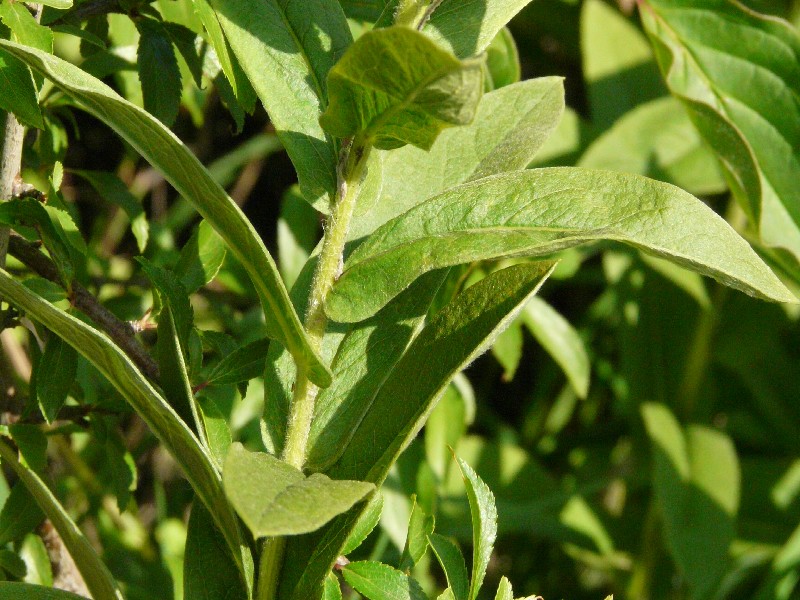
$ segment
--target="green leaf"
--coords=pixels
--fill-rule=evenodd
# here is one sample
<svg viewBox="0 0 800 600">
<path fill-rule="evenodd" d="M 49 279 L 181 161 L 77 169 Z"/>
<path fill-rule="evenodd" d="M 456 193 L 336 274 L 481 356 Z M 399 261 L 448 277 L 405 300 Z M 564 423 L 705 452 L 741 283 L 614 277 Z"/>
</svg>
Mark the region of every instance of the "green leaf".
<svg viewBox="0 0 800 600">
<path fill-rule="evenodd" d="M 487 70 L 490 81 L 488 82 L 490 89 L 498 89 L 519 82 L 521 77 L 521 69 L 517 47 L 510 30 L 504 27 L 495 37 L 487 49 Z"/>
<path fill-rule="evenodd" d="M 29 490 L 42 510 L 58 532 L 66 548 L 72 557 L 90 592 L 95 600 L 122 600 L 123 596 L 107 567 L 100 559 L 89 541 L 82 533 L 46 485 L 37 474 L 20 463 L 15 452 L 4 442 L 0 440 L 0 459 L 17 474 L 21 481 Z"/>
<path fill-rule="evenodd" d="M 411 571 L 414 567 L 423 557 L 426 553 L 429 545 L 429 536 L 433 534 L 435 524 L 435 520 L 433 516 L 427 514 L 417 501 L 416 496 L 412 496 L 412 504 L 405 544 L 400 560 L 399 566 L 400 570 L 407 572 Z"/>
<path fill-rule="evenodd" d="M 182 88 L 181 74 L 171 39 L 159 23 L 151 19 L 144 18 L 137 20 L 136 24 L 140 34 L 137 60 L 139 79 L 141 83 L 145 109 L 167 126 L 171 126 L 177 117 L 180 104 Z"/>
<path fill-rule="evenodd" d="M 254 3 L 247 0 L 213 0 L 220 22 L 239 61 L 250 79 L 297 171 L 301 190 L 309 201 L 326 205 L 335 193 L 338 146 L 323 130 L 319 123 L 319 116 L 327 106 L 326 78 L 329 71 L 353 40 L 342 9 L 335 0 L 309 0 L 299 3 L 286 0 L 266 0 Z"/>
<path fill-rule="evenodd" d="M 12 489 L 0 513 L 0 545 L 4 546 L 10 542 L 15 542 L 34 530 L 44 519 L 44 515 L 28 489 L 23 483 L 17 483 Z"/>
<path fill-rule="evenodd" d="M 137 257 L 137 261 L 153 285 L 158 294 L 163 310 L 168 309 L 172 315 L 178 339 L 185 355 L 187 354 L 189 336 L 193 327 L 194 313 L 186 290 L 173 273 L 152 263 L 144 257 Z"/>
<path fill-rule="evenodd" d="M 39 71 L 80 102 L 82 106 L 112 127 L 157 168 L 158 168 L 183 196 L 192 202 L 204 218 L 213 226 L 247 270 L 261 298 L 268 327 L 272 336 L 287 347 L 297 362 L 309 366 L 309 376 L 313 382 L 323 387 L 329 385 L 331 376 L 310 345 L 297 315 L 294 311 L 274 263 L 258 234 L 239 208 L 213 179 L 196 158 L 166 127 L 137 107 L 123 99 L 103 83 L 70 64 L 54 57 L 0 39 L 1 46 Z"/>
<path fill-rule="evenodd" d="M 198 37 L 196 33 L 187 27 L 177 23 L 169 22 L 160 22 L 158 24 L 168 36 L 170 40 L 183 58 L 198 88 L 202 87 L 203 67 L 203 63 L 204 57 L 199 54 L 197 46 Z"/>
<path fill-rule="evenodd" d="M 683 103 L 701 134 L 718 155 L 732 191 L 758 230 L 761 240 L 767 246 L 787 250 L 796 262 L 800 259 L 800 191 L 796 184 L 800 174 L 800 105 L 797 100 L 800 90 L 800 33 L 786 21 L 760 15 L 740 5 L 716 0 L 685 2 L 678 0 L 656 0 L 641 4 L 642 20 L 656 50 L 656 57 L 672 94 Z"/>
<path fill-rule="evenodd" d="M 0 582 L 0 600 L 86 600 L 83 596 L 79 596 L 75 594 L 57 589 L 24 583 L 10 582 Z"/>
<path fill-rule="evenodd" d="M 244 578 L 252 577 L 252 565 L 249 552 L 240 540 L 236 518 L 225 496 L 221 480 L 211 457 L 165 400 L 153 387 L 122 350 L 103 334 L 38 297 L 4 271 L 0 269 L 0 294 L 9 302 L 26 311 L 31 318 L 39 322 L 66 341 L 99 370 L 140 415 L 182 468 L 188 480 L 211 513 L 223 534 Z"/>
<path fill-rule="evenodd" d="M 168 402 L 183 421 L 201 440 L 205 442 L 205 436 L 187 370 L 185 345 L 181 344 L 181 338 L 176 323 L 176 312 L 171 308 L 171 304 L 165 304 L 162 308 L 159 318 L 156 351 L 159 365 L 160 385 Z"/>
<path fill-rule="evenodd" d="M 429 542 L 446 576 L 448 585 L 454 600 L 467 600 L 470 584 L 463 555 L 456 543 L 447 537 L 432 532 L 428 537 Z"/>
<path fill-rule="evenodd" d="M 338 0 L 348 18 L 361 20 L 373 23 L 377 22 L 386 13 L 391 13 L 396 0 Z"/>
<path fill-rule="evenodd" d="M 0 569 L 1 569 L 16 579 L 22 579 L 26 577 L 27 570 L 25 562 L 13 551 L 8 549 L 2 548 L 0 551 Z"/>
<path fill-rule="evenodd" d="M 341 584 L 334 573 L 329 573 L 325 580 L 322 600 L 342 600 Z"/>
<path fill-rule="evenodd" d="M 318 239 L 319 219 L 317 212 L 305 201 L 298 187 L 294 186 L 283 195 L 277 231 L 277 241 L 280 272 L 288 288 L 292 287 L 307 261 Z"/>
<path fill-rule="evenodd" d="M 462 58 L 477 55 L 485 51 L 502 28 L 521 10 L 532 0 L 483 0 L 479 2 L 459 0 L 444 0 L 435 11 L 424 29 L 425 33 L 432 37 L 435 41 L 447 47 L 457 56 Z"/>
<path fill-rule="evenodd" d="M 3 2 L 0 6 L 0 19 L 11 31 L 13 41 L 50 53 L 53 51 L 53 35 L 50 29 L 39 24 L 23 3 Z"/>
<path fill-rule="evenodd" d="M 653 483 L 663 520 L 666 540 L 673 558 L 692 588 L 692 598 L 705 598 L 713 591 L 727 568 L 728 549 L 736 534 L 736 518 L 739 502 L 741 478 L 736 451 L 730 439 L 721 432 L 697 425 L 689 426 L 685 432 L 666 406 L 654 403 L 646 403 L 640 408 L 654 452 Z"/>
<path fill-rule="evenodd" d="M 657 98 L 664 93 L 664 87 L 647 40 L 640 30 L 615 7 L 598 0 L 588 0 L 582 4 L 580 19 L 580 40 L 583 71 L 591 113 L 591 120 L 597 131 L 604 131 L 620 117 L 641 103 Z"/>
<path fill-rule="evenodd" d="M 466 487 L 472 519 L 473 541 L 473 552 L 472 573 L 469 588 L 469 600 L 475 600 L 482 585 L 497 533 L 497 513 L 494 496 L 488 487 L 465 461 L 456 457 Z"/>
<path fill-rule="evenodd" d="M 4 50 L 0 49 L 0 86 L 4 91 L 0 96 L 0 109 L 14 114 L 22 124 L 44 130 L 44 122 L 38 100 L 38 92 L 30 70 L 25 64 Z"/>
<path fill-rule="evenodd" d="M 715 156 L 706 145 L 691 122 L 686 112 L 677 100 L 670 98 L 662 98 L 642 105 L 628 112 L 586 150 L 577 166 L 596 169 L 603 169 L 640 174 L 672 183 L 694 194 L 705 195 L 723 193 L 727 188 Z"/>
<path fill-rule="evenodd" d="M 336 481 L 318 473 L 307 477 L 299 470 L 269 454 L 249 452 L 240 443 L 232 444 L 224 465 L 223 474 L 225 491 L 232 504 L 255 537 L 295 535 L 316 530 L 337 515 L 347 511 L 375 488 L 372 484 L 358 481 Z"/>
<path fill-rule="evenodd" d="M 224 357 L 214 368 L 207 378 L 207 383 L 216 385 L 236 384 L 248 381 L 256 377 L 263 375 L 265 362 L 269 348 L 269 339 L 261 339 L 241 347 Z"/>
<path fill-rule="evenodd" d="M 217 526 L 206 508 L 201 502 L 195 501 L 192 507 L 187 529 L 183 577 L 184 600 L 246 600 L 249 596 L 243 585 L 235 564 L 232 561 Z"/>
<path fill-rule="evenodd" d="M 349 563 L 342 570 L 345 581 L 354 589 L 368 600 L 427 600 L 427 597 L 419 584 L 409 576 L 383 563 L 367 561 Z"/>
<path fill-rule="evenodd" d="M 507 329 L 500 334 L 492 347 L 492 353 L 503 368 L 503 381 L 510 381 L 513 379 L 522 356 L 523 342 L 522 330 L 520 324 L 515 322 L 510 325 Z"/>
<path fill-rule="evenodd" d="M 756 297 L 783 302 L 797 302 L 793 296 L 736 232 L 707 206 L 679 188 L 637 176 L 572 168 L 551 168 L 493 177 L 458 187 L 429 200 L 382 226 L 349 256 L 343 272 L 328 297 L 326 312 L 335 321 L 354 322 L 367 318 L 426 271 L 472 261 L 518 256 L 542 256 L 597 239 L 623 242 L 706 275 Z"/>
<path fill-rule="evenodd" d="M 586 398 L 589 386 L 591 366 L 583 341 L 578 333 L 567 320 L 545 301 L 539 298 L 533 298 L 522 313 L 522 320 L 531 333 L 562 369 L 575 392 L 580 398 Z"/>
<path fill-rule="evenodd" d="M 465 125 L 473 120 L 482 92 L 482 71 L 479 61 L 462 62 L 430 41 L 425 35 L 403 26 L 371 31 L 359 38 L 331 70 L 327 80 L 330 104 L 319 120 L 324 129 L 338 138 L 358 136 L 363 142 L 381 149 L 396 149 L 408 143 L 426 150 L 430 148 L 442 129 L 450 125 Z"/>
<path fill-rule="evenodd" d="M 196 404 L 202 424 L 206 444 L 221 469 L 232 443 L 232 432 L 227 420 L 214 399 L 201 393 L 196 398 Z"/>
<path fill-rule="evenodd" d="M 57 416 L 65 401 L 76 376 L 78 355 L 74 349 L 57 336 L 53 335 L 48 339 L 38 366 L 36 378 L 35 394 L 42 414 L 47 422 L 51 423 Z"/>
<path fill-rule="evenodd" d="M 212 281 L 222 267 L 226 254 L 226 248 L 223 241 L 208 222 L 204 220 L 199 225 L 181 251 L 178 262 L 175 267 L 175 272 L 180 274 L 181 282 L 188 293 L 192 293 Z"/>
<path fill-rule="evenodd" d="M 507 578 L 503 576 L 498 586 L 498 589 L 494 600 L 514 600 L 513 596 L 513 592 L 511 584 Z"/>
<path fill-rule="evenodd" d="M 73 7 L 73 0 L 45 0 L 39 3 L 59 10 L 66 10 Z"/>
<path fill-rule="evenodd" d="M 535 294 L 550 272 L 552 265 L 548 263 L 518 265 L 495 272 L 462 293 L 434 317 L 415 339 L 385 381 L 337 462 L 325 473 L 337 479 L 356 479 L 380 484 L 385 478 L 390 467 L 423 425 L 435 402 L 455 375 L 491 346 L 496 336 L 517 316 L 531 296 Z M 282 575 L 281 596 L 293 600 L 307 599 L 318 589 L 357 518 L 359 511 L 352 511 L 335 520 L 318 534 L 301 538 L 287 546 L 287 562 Z"/>
<path fill-rule="evenodd" d="M 383 154 L 383 192 L 380 201 L 368 212 L 352 224 L 351 240 L 372 232 L 375 228 L 431 197 L 461 183 L 500 173 L 525 169 L 559 123 L 564 109 L 564 95 L 563 80 L 558 77 L 546 77 L 514 84 L 485 95 L 480 103 L 474 120 L 470 125 L 445 129 L 428 152 L 409 146 Z"/>
<path fill-rule="evenodd" d="M 47 437 L 41 427 L 36 425 L 21 423 L 16 423 L 9 426 L 9 432 L 20 453 L 22 464 L 38 473 L 43 473 L 47 467 Z"/>
<path fill-rule="evenodd" d="M 104 171 L 70 170 L 70 172 L 86 180 L 104 200 L 120 207 L 127 215 L 130 220 L 132 232 L 136 240 L 139 251 L 144 253 L 149 235 L 149 225 L 143 208 L 139 200 L 132 194 L 121 180 L 115 174 Z"/>
<path fill-rule="evenodd" d="M 359 547 L 378 524 L 380 520 L 384 503 L 383 495 L 379 493 L 375 493 L 367 504 L 349 535 L 347 540 L 342 550 L 341 554 L 345 556 L 351 553 Z"/>
</svg>

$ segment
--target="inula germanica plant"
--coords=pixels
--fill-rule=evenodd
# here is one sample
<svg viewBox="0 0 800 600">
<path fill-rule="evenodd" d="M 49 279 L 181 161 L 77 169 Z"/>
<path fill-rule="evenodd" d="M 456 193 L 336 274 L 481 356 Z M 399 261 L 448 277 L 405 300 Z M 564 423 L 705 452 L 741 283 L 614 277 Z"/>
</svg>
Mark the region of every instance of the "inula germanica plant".
<svg viewBox="0 0 800 600">
<path fill-rule="evenodd" d="M 0 108 L 4 113 L 0 224 L 4 415 L 0 457 L 12 486 L 2 485 L 0 521 L 0 599 L 137 598 L 328 600 L 359 595 L 367 599 L 514 600 L 511 584 L 490 561 L 498 532 L 519 532 L 502 511 L 518 517 L 604 577 L 590 595 L 617 591 L 630 598 L 660 597 L 654 573 L 660 555 L 671 554 L 681 598 L 723 598 L 748 577 L 731 567 L 740 484 L 736 449 L 728 436 L 699 413 L 712 332 L 730 288 L 766 302 L 795 303 L 790 287 L 800 285 L 800 38 L 791 24 L 726 0 L 642 0 L 638 11 L 653 52 L 633 22 L 596 0 L 587 0 L 581 28 L 592 125 L 565 111 L 562 77 L 521 80 L 517 46 L 507 25 L 529 0 L 78 0 L 0 1 Z M 497 464 L 488 467 L 489 445 L 464 433 L 475 417 L 474 392 L 462 371 L 491 347 L 510 381 L 521 361 L 524 325 L 567 376 L 558 404 L 568 421 L 589 393 L 590 361 L 610 384 L 616 413 L 631 419 L 652 451 L 653 504 L 628 520 L 645 523 L 642 559 L 618 548 L 585 498 L 559 488 L 519 446 L 499 447 Z M 560 284 L 600 253 L 608 279 L 641 289 L 641 269 L 652 269 L 706 304 L 674 403 L 610 375 L 610 364 L 587 352 L 582 336 L 537 293 L 553 277 Z M 279 149 L 286 151 L 298 178 L 286 196 L 278 232 L 279 266 L 240 206 L 253 188 L 245 174 Z M 238 130 L 267 114 L 270 127 L 206 167 L 196 155 L 209 151 L 208 133 L 183 143 L 211 117 L 212 99 L 222 100 Z M 617 72 L 619 51 L 664 75 L 649 103 L 591 83 Z M 796 581 L 797 553 L 777 534 L 765 556 L 758 598 L 787 597 Z M 109 172 L 105 156 L 80 161 L 66 151 L 97 120 L 124 141 L 124 161 Z M 632 324 L 649 313 L 614 283 L 592 314 L 618 303 Z M 555 161 L 572 125 L 591 143 L 576 168 Z M 747 240 L 706 203 L 668 181 L 715 200 L 734 198 L 726 215 Z M 566 422 L 554 412 L 525 426 L 557 434 Z M 508 503 L 508 482 L 523 475 L 535 482 Z M 595 489 L 638 489 L 615 467 L 618 474 Z M 96 200 L 99 212 L 72 201 L 77 187 Z M 164 486 L 169 470 L 179 469 L 187 485 Z M 502 491 L 499 521 L 495 497 L 477 470 Z M 588 399 L 583 424 L 602 413 Z M 782 420 L 780 402 L 774 399 L 769 419 Z M 467 562 L 457 540 L 472 546 Z"/>
</svg>

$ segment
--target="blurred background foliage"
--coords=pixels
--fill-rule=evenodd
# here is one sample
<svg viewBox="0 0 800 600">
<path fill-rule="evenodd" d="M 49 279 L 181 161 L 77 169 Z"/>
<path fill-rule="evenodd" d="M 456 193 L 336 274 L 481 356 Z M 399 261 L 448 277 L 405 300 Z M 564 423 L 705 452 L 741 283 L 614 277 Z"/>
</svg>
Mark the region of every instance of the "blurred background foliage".
<svg viewBox="0 0 800 600">
<path fill-rule="evenodd" d="M 800 327 L 797 307 L 764 304 L 658 260 L 615 246 L 598 243 L 568 252 L 542 293 L 486 354 L 455 380 L 384 486 L 382 523 L 353 557 L 398 562 L 414 499 L 436 518 L 437 530 L 469 546 L 471 527 L 467 502 L 448 447 L 471 463 L 497 497 L 500 536 L 484 589 L 493 590 L 504 573 L 519 593 L 583 600 L 612 594 L 621 599 L 743 598 L 787 600 L 800 597 Z M 746 217 L 732 200 L 714 157 L 676 100 L 670 97 L 631 0 L 533 0 L 494 43 L 488 55 L 493 86 L 545 75 L 565 76 L 568 108 L 561 125 L 532 166 L 575 165 L 639 173 L 678 185 L 704 199 L 741 231 Z M 35 382 L 53 375 L 40 356 L 45 333 L 19 327 L 3 332 L 3 380 L 17 391 L 4 399 L 6 416 L 19 421 L 15 438 L 47 436 L 48 473 L 63 504 L 102 550 L 103 557 L 132 600 L 182 599 L 182 564 L 191 491 L 171 459 L 113 389 L 81 359 L 60 419 L 43 427 L 36 423 Z M 260 107 L 251 117 L 233 94 L 212 57 L 197 63 L 185 49 L 203 29 L 186 0 L 157 0 L 151 4 L 129 2 L 145 19 L 106 14 L 57 28 L 55 51 L 105 80 L 171 125 L 244 209 L 278 259 L 289 286 L 321 234 L 318 216 L 298 195 L 293 168 Z M 64 165 L 61 201 L 87 238 L 86 282 L 120 319 L 140 324 L 145 345 L 155 343 L 147 316 L 154 303 L 149 281 L 134 258 L 140 251 L 155 264 L 174 268 L 197 226 L 196 214 L 165 181 L 107 128 L 52 91 L 42 131 L 27 149 L 25 179 L 44 190 L 56 160 Z M 235 347 L 265 336 L 256 298 L 239 264 L 227 255 L 214 281 L 191 296 L 197 327 L 207 332 L 193 341 L 209 369 Z M 9 474 L 0 480 L 0 571 L 7 577 L 48 584 L 54 575 L 37 527 L 43 518 L 25 490 Z M 228 422 L 233 437 L 259 448 L 263 382 L 256 378 L 248 386 L 212 385 L 198 392 L 210 415 Z M 798 0 L 748 0 L 750 8 L 800 24 Z M 443 574 L 428 556 L 414 573 L 430 592 L 442 587 Z M 458 286 L 473 284 L 498 264 L 464 267 Z M 170 90 L 169 78 L 146 74 L 181 70 L 183 85 Z M 27 283 L 41 293 L 51 290 L 44 279 L 31 277 Z M 152 27 L 157 15 L 181 28 Z M 10 268 L 21 273 L 25 266 L 11 258 Z M 356 35 L 366 25 L 352 20 Z"/>
</svg>

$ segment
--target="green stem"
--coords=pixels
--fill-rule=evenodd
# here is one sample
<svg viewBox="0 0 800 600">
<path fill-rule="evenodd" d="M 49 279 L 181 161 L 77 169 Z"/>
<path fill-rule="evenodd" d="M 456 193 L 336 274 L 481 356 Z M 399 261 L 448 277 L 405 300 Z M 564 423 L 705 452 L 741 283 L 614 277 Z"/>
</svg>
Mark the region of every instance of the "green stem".
<svg viewBox="0 0 800 600">
<path fill-rule="evenodd" d="M 266 538 L 262 544 L 259 562 L 259 575 L 255 600 L 276 600 L 277 596 L 277 590 L 278 578 L 282 564 L 286 541 L 285 538 Z"/>
<path fill-rule="evenodd" d="M 319 352 L 327 325 L 327 318 L 324 308 L 328 294 L 341 273 L 344 249 L 352 217 L 369 153 L 370 147 L 357 141 L 343 150 L 339 170 L 339 183 L 336 198 L 325 227 L 325 234 L 311 290 L 305 325 L 313 350 Z M 306 448 L 313 416 L 315 402 L 319 389 L 310 381 L 304 368 L 300 368 L 296 379 L 283 454 L 283 460 L 300 469 L 305 465 Z"/>
</svg>

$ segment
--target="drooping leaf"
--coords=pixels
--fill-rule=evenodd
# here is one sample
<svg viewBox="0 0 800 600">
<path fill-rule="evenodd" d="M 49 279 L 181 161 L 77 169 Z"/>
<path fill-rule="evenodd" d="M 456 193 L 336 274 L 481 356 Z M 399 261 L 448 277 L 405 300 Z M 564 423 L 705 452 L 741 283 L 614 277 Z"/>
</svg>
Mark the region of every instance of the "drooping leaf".
<svg viewBox="0 0 800 600">
<path fill-rule="evenodd" d="M 728 549 L 736 534 L 736 516 L 739 504 L 741 477 L 736 452 L 730 439 L 724 433 L 700 426 L 690 426 L 684 431 L 667 407 L 661 404 L 647 403 L 642 406 L 642 414 L 654 451 L 653 483 L 663 519 L 666 540 L 673 558 L 691 586 L 693 598 L 705 598 L 716 586 L 726 569 Z"/>
<path fill-rule="evenodd" d="M 527 167 L 560 121 L 564 108 L 563 79 L 556 77 L 546 77 L 514 84 L 487 94 L 481 100 L 474 121 L 469 125 L 444 129 L 428 153 L 410 145 L 384 154 L 383 164 L 383 190 L 381 199 L 372 209 L 352 224 L 351 239 L 356 239 L 370 233 L 377 227 L 431 197 L 461 183 L 500 173 L 521 170 Z"/>
<path fill-rule="evenodd" d="M 112 173 L 104 171 L 70 170 L 70 172 L 88 181 L 100 196 L 105 200 L 120 207 L 127 215 L 131 223 L 131 230 L 137 242 L 139 251 L 144 252 L 149 236 L 149 224 L 142 206 L 138 199 L 133 195 L 119 178 Z"/>
<path fill-rule="evenodd" d="M 73 559 L 89 590 L 96 600 L 123 600 L 123 595 L 105 564 L 100 560 L 93 547 L 46 485 L 35 472 L 20 463 L 16 453 L 4 442 L 0 440 L 0 459 L 17 474 L 21 481 L 29 490 L 39 506 L 56 529 Z"/>
<path fill-rule="evenodd" d="M 418 582 L 407 575 L 383 563 L 368 561 L 352 562 L 342 569 L 345 580 L 352 588 L 369 600 L 428 600 Z"/>
<path fill-rule="evenodd" d="M 429 545 L 429 536 L 433 534 L 435 524 L 435 520 L 432 515 L 428 515 L 416 500 L 416 496 L 412 496 L 412 505 L 408 525 L 406 539 L 400 560 L 399 569 L 406 572 L 411 571 L 416 564 L 421 560 L 426 553 Z"/>
<path fill-rule="evenodd" d="M 550 272 L 552 264 L 539 263 L 519 265 L 493 273 L 461 294 L 435 316 L 417 337 L 384 383 L 338 461 L 326 473 L 335 478 L 355 478 L 380 484 L 401 452 L 421 428 L 435 401 L 455 375 L 490 346 L 497 334 L 517 316 L 527 301 L 539 288 Z M 357 519 L 359 511 L 349 511 L 316 534 L 289 541 L 280 592 L 287 599 L 298 600 L 310 597 L 318 589 Z"/>
<path fill-rule="evenodd" d="M 319 473 L 307 477 L 299 470 L 269 454 L 248 452 L 240 443 L 232 444 L 223 469 L 223 477 L 226 494 L 242 519 L 256 537 L 295 535 L 316 530 L 337 515 L 347 511 L 375 488 L 370 482 L 333 480 Z"/>
<path fill-rule="evenodd" d="M 180 274 L 181 282 L 188 293 L 192 293 L 212 281 L 219 271 L 224 261 L 226 254 L 226 248 L 224 242 L 213 228 L 204 219 L 198 226 L 187 243 L 181 251 L 180 257 L 175 267 L 175 272 Z"/>
<path fill-rule="evenodd" d="M 577 395 L 583 399 L 587 396 L 589 385 L 591 364 L 582 339 L 578 333 L 566 319 L 551 306 L 542 299 L 534 297 L 522 313 L 522 319 L 531 333 L 563 370 Z"/>
<path fill-rule="evenodd" d="M 241 347 L 226 356 L 216 365 L 207 378 L 207 383 L 220 385 L 235 384 L 248 381 L 263 374 L 265 362 L 269 348 L 269 339 L 261 339 Z"/>
<path fill-rule="evenodd" d="M 84 597 L 68 592 L 50 587 L 46 587 L 18 582 L 5 582 L 0 582 L 0 600 L 86 600 Z"/>
<path fill-rule="evenodd" d="M 477 55 L 485 51 L 495 37 L 512 18 L 530 2 L 530 0 L 484 0 L 479 2 L 459 0 L 444 0 L 436 9 L 425 27 L 424 31 L 436 41 L 448 48 L 457 56 L 463 58 Z"/>
<path fill-rule="evenodd" d="M 203 504 L 197 501 L 192 504 L 191 514 L 188 522 L 183 575 L 184 600 L 246 600 L 250 596 L 243 587 L 242 581 L 214 521 Z"/>
<path fill-rule="evenodd" d="M 124 100 L 103 83 L 70 64 L 55 57 L 0 39 L 1 46 L 42 73 L 79 102 L 82 106 L 112 127 L 157 168 L 163 172 L 165 176 L 185 198 L 189 199 L 226 242 L 234 254 L 246 268 L 261 298 L 268 327 L 272 335 L 287 347 L 297 361 L 309 366 L 309 377 L 318 385 L 325 386 L 330 383 L 331 374 L 312 349 L 275 266 L 260 237 L 241 211 L 191 153 L 166 127 L 132 104 Z"/>
<path fill-rule="evenodd" d="M 369 501 L 350 534 L 342 550 L 342 555 L 346 556 L 359 547 L 378 524 L 380 520 L 384 504 L 383 495 L 377 492 Z"/>
<path fill-rule="evenodd" d="M 160 23 L 151 19 L 144 18 L 137 21 L 137 28 L 140 33 L 137 62 L 139 77 L 141 83 L 145 109 L 167 126 L 171 126 L 177 117 L 180 104 L 182 86 L 181 75 L 174 49 L 170 38 Z"/>
<path fill-rule="evenodd" d="M 494 496 L 489 488 L 463 459 L 456 457 L 466 487 L 472 519 L 473 541 L 473 553 L 472 572 L 469 587 L 469 600 L 475 600 L 483 582 L 497 533 L 497 512 Z"/>
<path fill-rule="evenodd" d="M 431 546 L 446 576 L 448 585 L 454 600 L 468 600 L 470 583 L 467 573 L 465 561 L 460 549 L 451 539 L 433 532 L 428 537 Z"/>
<path fill-rule="evenodd" d="M 55 419 L 65 402 L 76 375 L 78 356 L 77 352 L 56 335 L 49 337 L 38 366 L 35 389 L 36 397 L 40 409 L 46 421 L 50 423 Z"/>
<path fill-rule="evenodd" d="M 623 242 L 714 278 L 727 285 L 763 299 L 790 302 L 797 300 L 731 227 L 704 204 L 679 188 L 637 176 L 572 168 L 550 168 L 494 177 L 463 185 L 431 199 L 382 226 L 348 257 L 343 273 L 329 294 L 325 312 L 335 321 L 354 322 L 367 318 L 425 271 L 478 260 L 527 255 L 541 256 L 591 241 L 603 239 Z"/>
<path fill-rule="evenodd" d="M 640 14 L 656 51 L 656 56 L 670 90 L 688 110 L 694 124 L 718 156 L 732 191 L 757 229 L 763 244 L 790 252 L 796 264 L 800 256 L 800 191 L 795 183 L 800 175 L 800 33 L 786 21 L 760 15 L 738 4 L 714 0 L 687 2 L 679 0 L 656 0 L 642 3 Z"/>
<path fill-rule="evenodd" d="M 142 417 L 151 429 L 182 467 L 190 483 L 209 510 L 226 538 L 226 542 L 245 580 L 252 578 L 252 558 L 240 539 L 237 521 L 224 494 L 222 482 L 211 457 L 164 399 L 134 365 L 124 352 L 104 335 L 35 295 L 4 271 L 0 269 L 0 294 L 9 302 L 26 311 L 31 318 L 41 323 L 72 346 L 103 374 Z"/>
<path fill-rule="evenodd" d="M 44 514 L 27 487 L 22 483 L 17 483 L 12 489 L 0 513 L 0 543 L 4 546 L 10 542 L 17 541 L 35 529 L 44 519 Z"/>
<path fill-rule="evenodd" d="M 324 129 L 338 138 L 357 136 L 362 142 L 380 149 L 394 149 L 410 144 L 426 150 L 430 148 L 441 130 L 448 125 L 465 125 L 473 120 L 482 92 L 482 71 L 478 61 L 462 62 L 430 41 L 425 35 L 403 26 L 370 31 L 358 39 L 331 70 L 328 76 L 329 105 L 319 120 Z"/>
<path fill-rule="evenodd" d="M 716 194 L 725 191 L 726 185 L 714 155 L 705 144 L 690 120 L 685 110 L 676 99 L 662 98 L 641 105 L 625 114 L 609 129 L 589 146 L 577 166 L 596 169 L 605 169 L 639 174 L 672 183 L 694 194 L 701 195 Z"/>
<path fill-rule="evenodd" d="M 344 13 L 336 0 L 310 0 L 300 3 L 283 0 L 267 0 L 253 3 L 248 0 L 213 0 L 220 22 L 239 61 L 250 79 L 297 171 L 300 187 L 307 200 L 320 207 L 326 206 L 335 193 L 338 146 L 323 130 L 319 123 L 319 116 L 327 106 L 327 73 L 351 43 L 352 38 Z"/>
</svg>

